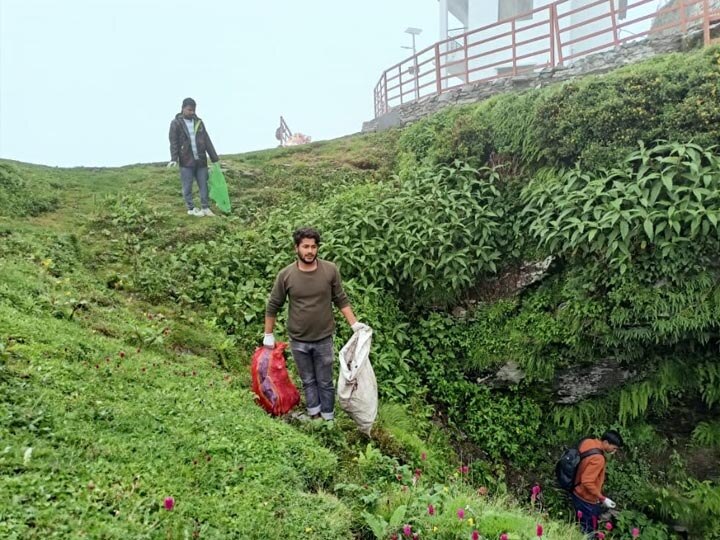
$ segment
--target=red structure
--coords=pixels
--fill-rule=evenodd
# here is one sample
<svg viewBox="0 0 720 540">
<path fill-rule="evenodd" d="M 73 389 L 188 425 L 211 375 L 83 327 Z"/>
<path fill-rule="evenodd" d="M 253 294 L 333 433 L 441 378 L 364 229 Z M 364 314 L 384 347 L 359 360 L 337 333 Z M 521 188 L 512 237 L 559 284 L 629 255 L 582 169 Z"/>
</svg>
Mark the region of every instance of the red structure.
<svg viewBox="0 0 720 540">
<path fill-rule="evenodd" d="M 649 9 L 658 0 L 598 0 L 576 9 L 570 9 L 570 0 L 560 0 L 536 9 L 531 12 L 484 26 L 436 43 L 384 71 L 374 90 L 375 117 L 383 115 L 393 107 L 471 83 L 509 77 L 570 63 L 579 58 L 629 42 L 674 32 L 683 33 L 702 30 L 705 44 L 711 44 L 711 27 L 720 21 L 720 9 L 712 7 L 710 0 L 678 0 L 659 10 Z M 646 26 L 647 30 L 635 31 L 639 26 Z M 604 7 L 601 15 L 597 15 L 599 7 Z M 583 33 L 585 26 L 591 27 Z"/>
</svg>

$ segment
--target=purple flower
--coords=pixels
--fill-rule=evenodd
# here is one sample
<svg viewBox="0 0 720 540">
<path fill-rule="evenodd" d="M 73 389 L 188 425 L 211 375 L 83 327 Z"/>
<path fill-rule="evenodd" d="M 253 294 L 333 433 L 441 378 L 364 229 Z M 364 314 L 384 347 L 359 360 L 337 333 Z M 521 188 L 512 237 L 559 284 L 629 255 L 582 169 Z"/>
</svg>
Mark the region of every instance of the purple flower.
<svg viewBox="0 0 720 540">
<path fill-rule="evenodd" d="M 631 534 L 633 538 L 637 538 L 640 536 L 640 532 L 639 528 L 636 527 L 632 529 Z"/>
<path fill-rule="evenodd" d="M 541 524 L 538 524 L 536 528 L 536 534 L 538 537 L 542 537 L 543 535 L 543 528 Z"/>
<path fill-rule="evenodd" d="M 435 509 L 433 505 L 431 504 L 429 504 L 427 510 L 429 515 L 431 515 L 431 516 L 435 514 Z"/>
<path fill-rule="evenodd" d="M 464 520 L 465 513 L 463 508 L 461 508 L 457 510 L 457 517 L 462 520 L 463 518 Z"/>
<path fill-rule="evenodd" d="M 164 501 L 164 506 L 167 511 L 172 511 L 174 507 L 175 503 L 175 502 L 173 497 L 166 497 Z"/>
<path fill-rule="evenodd" d="M 508 540 L 508 535 L 506 533 L 502 533 L 499 538 L 499 540 Z"/>
<path fill-rule="evenodd" d="M 608 531 L 612 531 L 613 527 L 612 523 L 611 522 L 607 522 L 605 525 L 605 529 Z"/>
<path fill-rule="evenodd" d="M 403 528 L 403 534 L 408 537 L 411 536 L 412 532 L 411 525 L 407 524 L 405 524 Z"/>
<path fill-rule="evenodd" d="M 583 512 L 580 510 L 577 511 L 577 516 L 578 520 L 581 520 L 583 516 Z"/>
<path fill-rule="evenodd" d="M 480 536 L 479 537 L 479 532 L 476 530 L 475 529 L 472 533 L 472 537 L 471 535 L 472 540 L 479 540 Z"/>
</svg>

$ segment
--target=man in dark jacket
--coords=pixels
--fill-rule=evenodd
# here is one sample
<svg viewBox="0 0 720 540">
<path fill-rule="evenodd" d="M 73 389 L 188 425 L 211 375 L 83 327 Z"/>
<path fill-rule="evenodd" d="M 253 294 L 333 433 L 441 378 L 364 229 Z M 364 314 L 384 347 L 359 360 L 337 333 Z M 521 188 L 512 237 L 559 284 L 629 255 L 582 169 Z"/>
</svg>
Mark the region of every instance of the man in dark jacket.
<svg viewBox="0 0 720 540">
<path fill-rule="evenodd" d="M 202 120 L 195 115 L 196 103 L 192 98 L 185 98 L 182 103 L 182 110 L 171 123 L 169 133 L 171 160 L 167 167 L 180 166 L 180 173 L 183 195 L 187 208 L 188 215 L 200 217 L 214 215 L 209 208 L 207 153 L 215 164 L 219 159 Z M 192 191 L 193 179 L 198 183 L 202 209 L 197 209 L 194 205 Z"/>
</svg>

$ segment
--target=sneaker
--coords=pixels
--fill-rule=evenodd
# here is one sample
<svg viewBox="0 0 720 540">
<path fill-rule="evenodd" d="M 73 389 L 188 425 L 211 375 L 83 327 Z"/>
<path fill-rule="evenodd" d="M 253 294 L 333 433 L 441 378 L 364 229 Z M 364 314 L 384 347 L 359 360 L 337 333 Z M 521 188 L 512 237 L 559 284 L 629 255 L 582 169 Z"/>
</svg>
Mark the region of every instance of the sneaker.
<svg viewBox="0 0 720 540">
<path fill-rule="evenodd" d="M 193 216 L 198 217 L 203 217 L 204 215 L 201 209 L 197 208 L 193 208 L 192 210 L 188 210 L 187 214 Z"/>
<path fill-rule="evenodd" d="M 205 208 L 201 210 L 202 215 L 204 216 L 211 217 L 216 215 L 209 209 L 209 208 Z"/>
</svg>

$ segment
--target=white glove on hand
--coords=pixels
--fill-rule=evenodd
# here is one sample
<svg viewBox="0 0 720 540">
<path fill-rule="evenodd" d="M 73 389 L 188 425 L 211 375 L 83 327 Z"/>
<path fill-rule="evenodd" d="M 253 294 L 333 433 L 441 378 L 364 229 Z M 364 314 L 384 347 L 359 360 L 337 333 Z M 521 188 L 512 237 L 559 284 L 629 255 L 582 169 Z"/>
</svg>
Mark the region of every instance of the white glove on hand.
<svg viewBox="0 0 720 540">
<path fill-rule="evenodd" d="M 360 330 L 369 329 L 369 326 L 365 325 L 365 324 L 358 321 L 355 322 L 355 323 L 351 325 L 351 328 L 354 333 L 360 331 Z"/>
<path fill-rule="evenodd" d="M 614 508 L 616 507 L 616 503 L 609 498 L 606 497 L 603 501 L 602 504 L 606 507 L 610 509 Z"/>
<path fill-rule="evenodd" d="M 273 333 L 267 333 L 265 334 L 264 335 L 263 342 L 263 346 L 270 349 L 274 349 L 275 345 L 275 339 Z"/>
<path fill-rule="evenodd" d="M 168 168 L 176 167 L 177 166 L 177 162 L 175 161 L 171 161 L 165 166 Z"/>
</svg>

